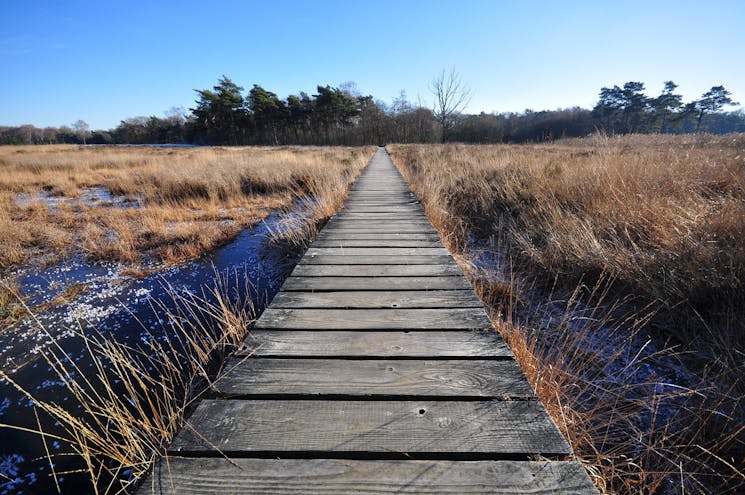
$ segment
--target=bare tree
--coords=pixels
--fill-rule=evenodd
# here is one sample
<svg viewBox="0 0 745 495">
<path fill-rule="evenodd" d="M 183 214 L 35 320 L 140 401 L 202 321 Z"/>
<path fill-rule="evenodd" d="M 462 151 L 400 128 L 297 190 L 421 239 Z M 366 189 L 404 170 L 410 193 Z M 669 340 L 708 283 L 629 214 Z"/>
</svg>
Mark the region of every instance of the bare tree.
<svg viewBox="0 0 745 495">
<path fill-rule="evenodd" d="M 81 119 L 82 120 L 78 120 L 72 124 L 72 128 L 74 129 L 75 133 L 83 142 L 83 144 L 86 144 L 86 139 L 91 136 L 90 129 L 89 125 L 85 121 Z"/>
<path fill-rule="evenodd" d="M 463 83 L 459 75 L 453 67 L 449 72 L 443 69 L 440 74 L 434 77 L 430 85 L 430 90 L 435 98 L 433 109 L 434 115 L 442 130 L 442 142 L 447 141 L 456 121 L 458 115 L 463 111 L 470 101 L 471 93 L 470 89 Z"/>
</svg>

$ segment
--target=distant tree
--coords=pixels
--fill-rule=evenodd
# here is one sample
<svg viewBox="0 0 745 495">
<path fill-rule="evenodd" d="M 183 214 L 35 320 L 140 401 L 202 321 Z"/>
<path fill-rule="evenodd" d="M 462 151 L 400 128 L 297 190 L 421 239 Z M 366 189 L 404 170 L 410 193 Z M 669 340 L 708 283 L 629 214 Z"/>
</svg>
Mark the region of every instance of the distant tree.
<svg viewBox="0 0 745 495">
<path fill-rule="evenodd" d="M 324 131 L 326 144 L 339 143 L 342 139 L 339 133 L 350 123 L 350 119 L 359 113 L 356 99 L 347 93 L 338 88 L 334 88 L 328 86 L 317 86 L 318 94 L 314 95 L 315 101 L 314 115 Z M 332 141 L 332 131 L 334 135 Z"/>
<path fill-rule="evenodd" d="M 594 117 L 599 123 L 599 127 L 610 133 L 622 131 L 618 128 L 620 124 L 620 117 L 623 111 L 625 99 L 622 89 L 615 84 L 612 88 L 602 87 L 599 96 L 599 100 L 592 111 Z"/>
<path fill-rule="evenodd" d="M 593 109 L 593 116 L 607 132 L 632 133 L 646 130 L 647 125 L 650 115 L 650 101 L 644 94 L 644 83 L 631 81 L 624 84 L 622 88 L 616 85 L 611 88 L 605 87 L 601 88 L 599 101 Z"/>
<path fill-rule="evenodd" d="M 113 136 L 117 143 L 138 144 L 145 144 L 148 140 L 148 118 L 143 116 L 132 117 L 122 120 L 115 130 L 113 132 Z"/>
<path fill-rule="evenodd" d="M 251 110 L 257 130 L 258 130 L 263 141 L 273 144 L 279 144 L 279 129 L 284 127 L 286 123 L 288 115 L 288 110 L 284 101 L 279 99 L 275 93 L 266 90 L 261 86 L 254 84 L 247 98 L 247 106 Z"/>
<path fill-rule="evenodd" d="M 654 109 L 656 120 L 660 123 L 656 130 L 660 133 L 666 133 L 668 130 L 668 124 L 676 114 L 681 114 L 684 109 L 682 101 L 682 95 L 673 93 L 679 86 L 672 81 L 665 81 L 662 93 L 657 97 L 650 101 L 650 106 Z"/>
<path fill-rule="evenodd" d="M 195 90 L 199 95 L 196 108 L 191 109 L 195 117 L 197 125 L 205 132 L 209 139 L 220 144 L 238 144 L 238 130 L 244 123 L 246 115 L 243 99 L 241 92 L 244 88 L 237 85 L 224 74 L 219 80 L 217 85 L 211 90 Z"/>
<path fill-rule="evenodd" d="M 448 73 L 443 69 L 440 74 L 436 75 L 430 83 L 430 91 L 434 97 L 433 113 L 440 126 L 442 133 L 442 141 L 445 142 L 449 139 L 451 131 L 455 124 L 458 115 L 463 111 L 470 101 L 471 94 L 470 90 L 462 81 L 459 75 L 452 67 Z"/>
<path fill-rule="evenodd" d="M 375 101 L 372 96 L 358 96 L 359 117 L 359 121 L 357 125 L 357 135 L 355 140 L 355 144 L 366 144 L 373 143 L 380 144 L 388 142 L 392 127 L 391 120 L 385 109 L 385 104 L 379 101 Z"/>
<path fill-rule="evenodd" d="M 88 124 L 83 120 L 78 120 L 72 124 L 72 128 L 77 136 L 83 141 L 83 144 L 86 144 L 86 140 L 90 135 L 90 128 Z"/>
<path fill-rule="evenodd" d="M 306 92 L 300 92 L 299 95 L 289 95 L 286 100 L 286 105 L 289 115 L 289 121 L 295 142 L 304 144 L 310 141 L 310 134 L 312 130 L 311 125 L 311 121 L 314 108 L 312 100 Z"/>
<path fill-rule="evenodd" d="M 623 95 L 623 133 L 634 133 L 640 131 L 645 123 L 646 112 L 649 104 L 649 100 L 644 93 L 644 83 L 631 81 L 624 84 L 622 93 Z"/>
<path fill-rule="evenodd" d="M 701 98 L 692 103 L 697 115 L 695 132 L 699 132 L 703 116 L 707 113 L 713 113 L 717 112 L 727 105 L 739 105 L 730 98 L 731 93 L 725 89 L 722 85 L 712 87 L 710 90 L 703 94 Z"/>
</svg>

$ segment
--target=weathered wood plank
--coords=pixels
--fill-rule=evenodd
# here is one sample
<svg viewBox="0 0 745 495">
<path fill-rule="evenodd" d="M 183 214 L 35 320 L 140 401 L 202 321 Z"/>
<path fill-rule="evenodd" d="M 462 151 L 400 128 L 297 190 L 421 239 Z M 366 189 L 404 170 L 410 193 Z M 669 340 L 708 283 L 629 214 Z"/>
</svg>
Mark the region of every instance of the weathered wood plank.
<svg viewBox="0 0 745 495">
<path fill-rule="evenodd" d="M 430 224 L 412 225 L 405 225 L 395 224 L 386 225 L 382 224 L 376 225 L 372 225 L 368 223 L 362 223 L 356 222 L 353 224 L 337 225 L 333 224 L 325 226 L 324 230 L 328 229 L 331 232 L 365 232 L 396 233 L 416 233 L 437 234 L 437 231 Z"/>
<path fill-rule="evenodd" d="M 350 197 L 345 202 L 341 212 L 353 210 L 359 208 L 363 209 L 368 208 L 404 209 L 408 208 L 422 210 L 422 206 L 420 202 L 408 197 L 392 197 L 388 198 L 362 197 Z"/>
<path fill-rule="evenodd" d="M 444 247 L 439 240 L 408 240 L 401 237 L 396 239 L 318 239 L 313 242 L 313 247 L 333 247 L 340 248 L 363 247 L 373 248 L 376 247 L 403 247 L 410 248 L 425 247 L 423 248 L 432 247 L 442 248 Z"/>
<path fill-rule="evenodd" d="M 333 218 L 336 220 L 355 220 L 385 222 L 393 220 L 398 221 L 414 221 L 421 222 L 430 220 L 421 211 L 402 212 L 378 213 L 362 213 L 355 210 L 354 212 L 340 213 Z"/>
<path fill-rule="evenodd" d="M 405 257 L 393 255 L 373 256 L 331 255 L 323 256 L 305 256 L 297 263 L 301 265 L 313 264 L 322 265 L 357 265 L 368 264 L 391 265 L 407 265 L 420 264 L 424 265 L 445 264 L 453 261 L 452 257 L 448 255 L 431 256 L 421 255 L 410 255 Z"/>
<path fill-rule="evenodd" d="M 433 236 L 438 234 L 433 228 L 403 228 L 405 229 L 393 228 L 386 229 L 380 228 L 367 228 L 361 227 L 356 229 L 352 228 L 335 229 L 331 229 L 325 234 L 333 237 L 356 238 L 360 235 L 369 235 L 373 236 L 378 235 L 396 236 L 396 235 L 406 237 L 410 235 Z"/>
<path fill-rule="evenodd" d="M 370 276 L 375 277 L 398 276 L 402 277 L 443 276 L 463 275 L 459 266 L 453 262 L 449 264 L 433 265 L 315 265 L 297 265 L 291 276 L 320 277 L 357 277 Z"/>
<path fill-rule="evenodd" d="M 357 192 L 347 197 L 346 201 L 344 203 L 344 207 L 350 207 L 354 206 L 378 203 L 386 206 L 390 205 L 411 206 L 421 206 L 421 202 L 407 194 L 400 194 L 402 193 L 393 194 L 387 197 L 376 195 L 368 195 Z"/>
<path fill-rule="evenodd" d="M 413 358 L 508 358 L 514 355 L 502 338 L 495 331 L 438 331 L 418 332 L 392 331 L 386 332 L 364 331 L 268 331 L 254 330 L 248 334 L 238 355 L 250 354 L 261 357 L 345 357 L 353 358 L 362 357 Z"/>
<path fill-rule="evenodd" d="M 395 208 L 395 209 L 388 207 L 381 209 L 384 211 L 368 211 L 371 210 L 378 210 L 382 208 L 365 208 L 367 209 L 357 208 L 348 210 L 344 210 L 335 216 L 336 219 L 356 219 L 379 220 L 393 219 L 404 220 L 412 219 L 419 221 L 428 220 L 421 207 L 417 207 Z"/>
<path fill-rule="evenodd" d="M 262 329 L 333 330 L 394 330 L 403 329 L 407 330 L 448 329 L 487 329 L 493 327 L 483 308 L 410 309 L 286 309 L 269 307 L 257 321 L 256 328 Z"/>
<path fill-rule="evenodd" d="M 399 233 L 420 233 L 437 234 L 437 232 L 429 222 L 415 222 L 393 221 L 389 222 L 381 221 L 372 222 L 372 221 L 346 220 L 327 224 L 324 228 L 333 231 L 378 232 Z"/>
<path fill-rule="evenodd" d="M 327 224 L 325 228 L 334 227 L 334 228 L 351 227 L 357 227 L 361 226 L 370 227 L 396 227 L 400 228 L 415 227 L 431 227 L 432 225 L 428 220 L 424 219 L 419 220 L 410 218 L 392 219 L 388 220 L 384 219 L 374 219 L 366 220 L 337 218 L 333 217 Z"/>
<path fill-rule="evenodd" d="M 361 233 L 359 232 L 344 234 L 323 231 L 316 237 L 316 241 L 337 240 L 395 240 L 434 241 L 439 242 L 439 238 L 436 234 L 426 233 Z"/>
<path fill-rule="evenodd" d="M 292 276 L 287 279 L 282 287 L 282 291 L 346 291 L 361 290 L 365 291 L 412 290 L 463 290 L 472 288 L 462 275 L 457 276 L 397 277 L 312 277 Z"/>
<path fill-rule="evenodd" d="M 434 248 L 365 248 L 359 247 L 339 248 L 315 247 L 311 246 L 305 253 L 305 257 L 311 256 L 312 257 L 326 255 L 374 256 L 396 256 L 405 257 L 410 255 L 417 256 L 445 256 L 450 254 L 444 247 Z"/>
<path fill-rule="evenodd" d="M 337 401 L 299 400 L 202 400 L 188 422 L 190 427 L 182 429 L 171 445 L 170 452 L 215 452 L 215 448 L 229 455 L 235 452 L 264 452 L 279 457 L 293 453 L 342 452 L 384 456 L 419 457 L 465 454 L 469 458 L 495 459 L 518 454 L 533 455 L 565 455 L 572 452 L 540 403 L 533 401 Z"/>
<path fill-rule="evenodd" d="M 308 292 L 278 292 L 271 304 L 272 308 L 364 308 L 482 308 L 483 304 L 472 290 L 452 290 L 442 291 L 435 290 L 431 291 L 364 291 Z M 323 265 L 306 265 L 310 266 L 325 266 Z"/>
<path fill-rule="evenodd" d="M 471 360 L 466 361 L 448 360 L 379 360 L 311 359 L 231 358 L 223 368 L 229 371 L 212 386 L 213 391 L 223 397 L 262 395 L 280 396 L 284 394 L 306 395 L 373 396 L 416 396 L 461 398 L 466 397 L 501 398 L 533 398 L 534 394 L 524 375 L 515 361 Z"/>
<path fill-rule="evenodd" d="M 418 495 L 513 495 L 517 494 L 548 495 L 597 495 L 581 464 L 573 462 L 552 461 L 478 461 L 468 462 L 446 461 L 378 461 L 335 459 L 256 459 L 188 458 L 170 457 L 158 463 L 150 480 L 141 487 L 137 495 L 222 495 L 253 494 L 366 495 L 379 495 L 383 493 L 394 493 Z"/>
</svg>

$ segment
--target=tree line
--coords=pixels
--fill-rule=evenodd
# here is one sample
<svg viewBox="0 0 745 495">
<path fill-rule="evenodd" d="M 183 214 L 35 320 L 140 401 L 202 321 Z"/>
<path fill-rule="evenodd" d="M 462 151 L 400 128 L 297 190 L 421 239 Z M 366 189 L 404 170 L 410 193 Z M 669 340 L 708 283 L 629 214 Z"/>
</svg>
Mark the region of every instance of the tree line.
<svg viewBox="0 0 745 495">
<path fill-rule="evenodd" d="M 452 141 L 478 143 L 512 143 L 549 141 L 557 138 L 582 136 L 601 130 L 611 134 L 708 132 L 712 133 L 745 132 L 745 114 L 742 110 L 726 112 L 725 108 L 737 104 L 724 86 L 715 86 L 694 101 L 684 102 L 674 82 L 668 80 L 658 96 L 646 96 L 643 82 L 633 82 L 601 88 L 598 101 L 591 110 L 578 107 L 546 111 L 462 114 L 470 93 L 456 73 L 444 71 L 434 78 L 430 87 L 435 103 L 433 108 L 409 101 L 404 91 L 389 104 L 368 95 L 362 95 L 353 82 L 336 87 L 318 85 L 314 94 L 302 92 L 281 98 L 275 93 L 255 83 L 248 91 L 224 75 L 213 88 L 197 90 L 194 109 L 173 109 L 164 117 L 137 117 L 125 119 L 114 129 L 90 131 L 84 121 L 78 121 L 71 126 L 39 128 L 32 126 L 0 127 L 0 144 L 37 144 L 60 143 L 91 144 L 148 144 L 181 143 L 212 145 L 349 145 Z"/>
</svg>

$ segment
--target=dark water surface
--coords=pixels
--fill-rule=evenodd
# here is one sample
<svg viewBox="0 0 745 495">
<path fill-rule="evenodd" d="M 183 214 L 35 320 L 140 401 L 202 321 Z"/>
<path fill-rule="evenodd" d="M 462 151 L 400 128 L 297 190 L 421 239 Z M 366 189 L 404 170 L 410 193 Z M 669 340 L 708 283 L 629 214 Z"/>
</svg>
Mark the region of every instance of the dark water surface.
<svg viewBox="0 0 745 495">
<path fill-rule="evenodd" d="M 0 334 L 0 367 L 39 401 L 53 401 L 74 411 L 79 408 L 62 381 L 49 367 L 43 357 L 45 350 L 59 346 L 78 370 L 95 368 L 81 338 L 72 330 L 90 327 L 112 340 L 141 348 L 152 339 L 166 339 L 173 330 L 162 310 L 155 310 L 157 300 L 168 311 L 175 309 L 173 294 L 201 296 L 214 288 L 219 277 L 232 301 L 250 299 L 257 314 L 270 302 L 298 258 L 298 254 L 272 242 L 268 236 L 281 224 L 297 214 L 271 214 L 260 224 L 243 232 L 233 241 L 201 259 L 140 279 L 122 276 L 123 265 L 112 263 L 93 263 L 76 257 L 47 270 L 24 274 L 20 279 L 21 290 L 32 305 L 48 302 L 72 284 L 84 287 L 83 293 L 70 304 L 53 308 Z M 0 495 L 56 493 L 44 447 L 37 435 L 0 427 Z M 0 381 L 0 423 L 37 428 L 33 401 L 19 392 L 8 381 Z M 58 480 L 63 493 L 87 493 L 92 490 L 85 482 L 85 475 L 59 475 Z M 46 443 L 52 454 L 61 452 L 65 446 L 51 439 Z M 49 420 L 41 416 L 44 431 L 53 431 L 55 424 L 44 424 Z M 56 472 L 65 467 L 64 458 L 58 458 Z"/>
</svg>

